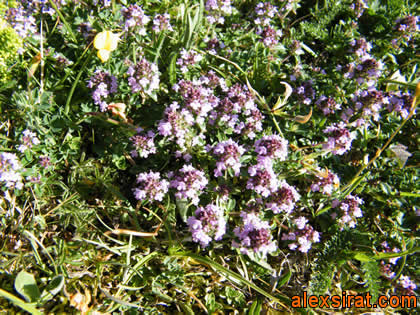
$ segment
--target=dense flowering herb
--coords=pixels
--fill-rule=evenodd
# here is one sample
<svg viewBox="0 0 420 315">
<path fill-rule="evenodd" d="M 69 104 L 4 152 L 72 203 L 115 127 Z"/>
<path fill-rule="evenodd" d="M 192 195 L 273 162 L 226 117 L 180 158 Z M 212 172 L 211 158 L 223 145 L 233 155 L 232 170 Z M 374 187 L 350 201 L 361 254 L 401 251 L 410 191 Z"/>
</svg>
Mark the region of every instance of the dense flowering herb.
<svg viewBox="0 0 420 315">
<path fill-rule="evenodd" d="M 316 243 L 320 241 L 320 233 L 314 230 L 313 227 L 308 224 L 308 220 L 302 216 L 294 220 L 297 230 L 284 235 L 283 233 L 282 240 L 294 241 L 287 246 L 292 250 L 298 250 L 303 253 L 307 253 L 311 248 L 313 243 Z"/>
<path fill-rule="evenodd" d="M 229 15 L 233 12 L 232 11 L 231 0 L 207 0 L 206 3 L 205 7 L 209 14 L 207 17 L 207 19 L 210 24 L 214 24 L 216 23 L 220 24 L 224 24 L 224 16 Z"/>
<path fill-rule="evenodd" d="M 244 224 L 235 228 L 234 232 L 236 236 L 239 240 L 239 242 L 235 241 L 232 242 L 232 247 L 240 249 L 241 253 L 248 254 L 252 252 L 260 254 L 264 256 L 275 251 L 277 248 L 276 243 L 272 239 L 269 222 L 261 220 L 255 212 L 246 212 L 242 211 L 240 215 Z"/>
<path fill-rule="evenodd" d="M 144 58 L 143 58 L 134 65 L 130 65 L 128 69 L 127 74 L 129 75 L 128 82 L 132 92 L 133 93 L 142 92 L 140 93 L 152 94 L 154 91 L 159 89 L 159 74 L 157 65 L 148 61 Z"/>
<path fill-rule="evenodd" d="M 222 99 L 219 104 L 210 114 L 210 124 L 222 127 L 230 128 L 236 134 L 244 135 L 251 139 L 255 138 L 257 132 L 262 131 L 262 125 L 263 115 L 255 104 L 253 95 L 248 91 L 247 87 L 239 84 L 235 84 L 227 90 L 227 96 Z"/>
<path fill-rule="evenodd" d="M 253 190 L 264 197 L 268 197 L 279 188 L 279 182 L 273 168 L 271 160 L 267 158 L 259 159 L 257 164 L 249 167 L 248 170 L 250 177 L 248 180 L 246 188 L 252 190 Z"/>
<path fill-rule="evenodd" d="M 153 22 L 153 26 L 152 28 L 154 32 L 161 32 L 166 30 L 172 32 L 173 32 L 173 29 L 171 25 L 170 24 L 170 15 L 167 13 L 163 14 L 158 14 L 154 17 Z"/>
<path fill-rule="evenodd" d="M 18 150 L 19 151 L 23 153 L 28 149 L 33 147 L 33 145 L 37 145 L 40 144 L 40 140 L 37 138 L 36 133 L 33 132 L 27 129 L 22 132 L 23 135 L 22 140 L 23 144 L 19 145 Z"/>
<path fill-rule="evenodd" d="M 166 137 L 171 140 L 174 139 L 178 146 L 180 147 L 181 151 L 185 151 L 188 146 L 192 145 L 192 139 L 194 135 L 192 132 L 190 127 L 195 123 L 193 115 L 186 108 L 180 109 L 180 106 L 177 102 L 173 102 L 170 106 L 166 108 L 163 119 L 159 121 L 158 128 L 159 134 Z"/>
<path fill-rule="evenodd" d="M 387 95 L 384 99 L 384 103 L 387 104 L 387 108 L 389 112 L 393 112 L 394 111 L 400 113 L 400 114 L 402 118 L 406 118 L 409 114 L 410 110 L 413 100 L 414 97 L 408 93 L 403 93 L 400 91 L 396 91 L 398 92 L 391 92 L 387 93 Z"/>
<path fill-rule="evenodd" d="M 266 157 L 274 159 L 278 159 L 282 161 L 286 160 L 288 152 L 288 141 L 278 135 L 268 135 L 270 136 L 265 136 L 255 142 L 254 147 L 255 145 L 255 152 L 261 157 Z"/>
<path fill-rule="evenodd" d="M 188 51 L 184 49 L 182 49 L 180 53 L 180 58 L 178 58 L 176 64 L 179 65 L 182 73 L 185 73 L 189 71 L 188 66 L 193 66 L 198 63 L 203 59 L 202 55 L 198 53 L 193 50 Z"/>
<path fill-rule="evenodd" d="M 199 201 L 199 196 L 207 186 L 208 182 L 204 172 L 195 168 L 190 164 L 183 166 L 179 171 L 175 173 L 169 173 L 169 177 L 172 179 L 170 183 L 170 187 L 176 190 L 175 196 L 179 199 L 186 199 L 191 200 L 192 204 L 198 205 Z"/>
<path fill-rule="evenodd" d="M 329 135 L 327 142 L 323 146 L 323 150 L 331 150 L 334 155 L 342 155 L 350 149 L 352 141 L 354 137 L 346 128 L 345 123 L 341 123 L 337 124 L 327 127 L 323 132 Z"/>
<path fill-rule="evenodd" d="M 265 46 L 269 47 L 273 47 L 277 45 L 280 37 L 282 36 L 282 32 L 279 30 L 277 30 L 270 26 L 265 26 L 263 29 L 259 28 L 256 32 L 256 34 L 261 36 L 261 40 L 264 44 Z"/>
<path fill-rule="evenodd" d="M 341 109 L 341 105 L 336 102 L 333 97 L 327 97 L 324 95 L 322 95 L 315 103 L 320 110 L 322 110 L 323 114 L 327 116 L 335 113 L 335 111 Z"/>
<path fill-rule="evenodd" d="M 368 42 L 367 42 L 365 38 L 361 38 L 359 39 L 353 39 L 350 43 L 351 48 L 350 51 L 355 53 L 359 58 L 368 57 L 369 57 L 369 53 L 372 48 L 372 45 Z"/>
<path fill-rule="evenodd" d="M 271 3 L 267 2 L 261 2 L 259 3 L 258 3 L 255 9 L 255 14 L 256 12 L 257 17 L 254 22 L 258 25 L 264 26 L 268 26 L 271 24 L 272 20 L 278 12 L 277 7 L 273 6 Z"/>
<path fill-rule="evenodd" d="M 26 11 L 24 7 L 20 5 L 16 8 L 9 8 L 6 12 L 6 19 L 14 29 L 19 36 L 24 39 L 30 36 L 37 33 L 36 21 L 34 17 Z"/>
<path fill-rule="evenodd" d="M 415 295 L 415 294 L 414 290 L 418 287 L 417 286 L 408 276 L 402 275 L 401 276 L 398 280 L 398 284 L 403 288 L 404 288 L 406 292 L 405 293 L 409 295 Z"/>
<path fill-rule="evenodd" d="M 332 203 L 332 208 L 337 208 L 338 206 L 339 211 L 335 212 L 331 215 L 333 219 L 338 218 L 337 221 L 342 230 L 346 226 L 353 228 L 357 225 L 357 218 L 364 216 L 359 206 L 363 204 L 363 200 L 356 196 L 348 195 L 344 200 L 340 202 L 339 200 L 335 199 Z"/>
<path fill-rule="evenodd" d="M 194 242 L 200 243 L 201 247 L 206 248 L 213 238 L 215 241 L 221 240 L 226 231 L 226 221 L 224 218 L 224 214 L 222 209 L 216 205 L 210 204 L 205 207 L 199 207 L 195 212 L 195 216 L 188 217 L 187 223 L 189 227 Z"/>
<path fill-rule="evenodd" d="M 108 109 L 108 105 L 107 101 L 110 94 L 116 94 L 118 85 L 116 77 L 112 75 L 107 72 L 100 70 L 96 70 L 94 74 L 88 82 L 87 86 L 93 90 L 92 95 L 95 104 L 100 106 L 100 110 L 103 112 Z"/>
<path fill-rule="evenodd" d="M 266 203 L 266 207 L 270 210 L 277 214 L 283 212 L 289 215 L 293 210 L 297 201 L 300 199 L 300 195 L 297 193 L 296 189 L 288 184 L 284 181 L 279 181 L 279 186 L 278 190 L 269 197 Z"/>
<path fill-rule="evenodd" d="M 325 177 L 318 175 L 315 176 L 318 178 L 318 181 L 313 183 L 311 186 L 311 190 L 315 192 L 321 192 L 327 194 L 327 195 L 331 195 L 334 190 L 336 190 L 339 186 L 340 181 L 339 180 L 338 176 L 330 171 L 328 171 L 328 173 Z"/>
<path fill-rule="evenodd" d="M 205 119 L 208 115 L 209 112 L 217 106 L 219 102 L 219 98 L 215 97 L 211 88 L 206 88 L 203 84 L 203 80 L 197 80 L 191 81 L 181 80 L 174 86 L 174 90 L 180 93 L 183 98 L 185 104 L 187 109 L 197 117 L 195 119 L 198 124 L 204 124 Z"/>
<path fill-rule="evenodd" d="M 154 142 L 154 138 L 155 134 L 154 132 L 150 130 L 146 133 L 143 133 L 143 128 L 138 127 L 137 130 L 138 133 L 130 138 L 130 140 L 132 144 L 135 149 L 130 152 L 131 156 L 134 158 L 139 156 L 143 158 L 147 158 L 150 155 L 156 153 L 156 148 Z"/>
<path fill-rule="evenodd" d="M 241 166 L 240 158 L 246 150 L 243 147 L 239 145 L 231 139 L 228 140 L 221 142 L 208 149 L 217 159 L 216 165 L 216 169 L 214 170 L 214 174 L 216 177 L 223 176 L 223 171 L 227 170 L 228 168 L 232 168 L 236 177 L 239 175 Z"/>
<path fill-rule="evenodd" d="M 307 105 L 311 104 L 315 98 L 315 91 L 313 87 L 313 83 L 310 79 L 309 81 L 305 81 L 301 86 L 297 87 L 294 91 L 298 97 L 298 100 L 302 102 Z"/>
<path fill-rule="evenodd" d="M 12 188 L 21 189 L 23 188 L 22 177 L 19 172 L 22 167 L 16 155 L 12 153 L 4 152 L 0 152 L 0 180 L 7 188 L 12 189 Z"/>
<path fill-rule="evenodd" d="M 138 187 L 134 189 L 134 195 L 137 200 L 142 201 L 162 201 L 164 196 L 168 192 L 169 184 L 168 180 L 161 179 L 160 174 L 161 173 L 149 171 L 151 172 L 146 172 L 138 174 L 137 181 Z"/>
<path fill-rule="evenodd" d="M 142 8 L 136 4 L 132 4 L 127 7 L 122 7 L 121 12 L 124 18 L 124 30 L 127 31 L 131 30 L 136 31 L 138 35 L 142 35 L 142 36 L 146 35 L 146 25 L 150 22 L 150 17 L 146 15 Z"/>
</svg>

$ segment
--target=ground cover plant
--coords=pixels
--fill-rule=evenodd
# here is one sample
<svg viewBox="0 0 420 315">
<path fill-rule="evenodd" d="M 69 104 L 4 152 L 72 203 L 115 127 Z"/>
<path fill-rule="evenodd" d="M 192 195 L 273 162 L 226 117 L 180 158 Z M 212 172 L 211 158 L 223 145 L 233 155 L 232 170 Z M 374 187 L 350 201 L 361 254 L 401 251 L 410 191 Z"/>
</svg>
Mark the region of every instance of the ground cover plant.
<svg viewBox="0 0 420 315">
<path fill-rule="evenodd" d="M 117 1 L 0 1 L 0 269 L 0 308 L 5 312 L 107 314 L 159 314 L 314 313 L 347 311 L 332 305 L 328 310 L 292 304 L 294 295 L 371 295 L 374 304 L 380 295 L 418 295 L 419 257 L 418 123 L 415 111 L 420 98 L 419 71 L 419 8 L 415 1 L 386 0 L 364 1 L 237 1 L 233 0 Z M 401 307 L 351 307 L 346 310 L 354 312 L 416 313 L 414 308 Z"/>
</svg>

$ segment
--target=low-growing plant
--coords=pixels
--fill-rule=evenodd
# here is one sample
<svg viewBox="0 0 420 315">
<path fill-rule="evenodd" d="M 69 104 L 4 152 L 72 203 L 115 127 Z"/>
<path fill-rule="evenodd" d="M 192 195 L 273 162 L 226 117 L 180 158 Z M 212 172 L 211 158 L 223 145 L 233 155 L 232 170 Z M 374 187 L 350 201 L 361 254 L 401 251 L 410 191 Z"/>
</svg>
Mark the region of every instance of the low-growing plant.
<svg viewBox="0 0 420 315">
<path fill-rule="evenodd" d="M 416 109 L 420 99 L 418 75 L 418 6 L 408 1 L 233 1 L 229 0 L 125 1 L 42 1 L 0 2 L 0 83 L 0 185 L 2 189 L 0 200 L 0 297 L 2 308 L 10 312 L 105 314 L 117 313 L 212 313 L 324 312 L 323 307 L 310 308 L 292 303 L 298 295 L 369 295 L 375 305 L 381 295 L 417 295 L 419 218 L 417 176 L 418 143 Z M 399 304 L 397 309 L 388 307 L 384 312 L 416 312 Z M 359 308 L 351 306 L 353 312 L 379 311 L 379 306 Z"/>
</svg>

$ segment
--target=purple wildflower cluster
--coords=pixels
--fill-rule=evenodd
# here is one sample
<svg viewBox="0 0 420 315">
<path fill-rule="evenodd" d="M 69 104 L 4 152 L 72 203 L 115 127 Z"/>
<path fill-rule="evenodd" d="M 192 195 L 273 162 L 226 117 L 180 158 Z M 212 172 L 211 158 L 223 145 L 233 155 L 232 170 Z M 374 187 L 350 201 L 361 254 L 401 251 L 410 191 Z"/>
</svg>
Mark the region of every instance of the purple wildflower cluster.
<svg viewBox="0 0 420 315">
<path fill-rule="evenodd" d="M 130 153 L 133 158 L 137 157 L 139 156 L 143 158 L 147 158 L 149 155 L 157 153 L 156 152 L 156 148 L 154 143 L 154 139 L 155 133 L 151 130 L 144 134 L 143 132 L 143 128 L 137 128 L 137 134 L 131 137 L 130 140 L 134 148 Z"/>
<path fill-rule="evenodd" d="M 278 44 L 279 37 L 281 37 L 283 33 L 279 30 L 276 30 L 272 24 L 272 20 L 278 12 L 278 8 L 274 6 L 268 2 L 261 2 L 257 4 L 255 10 L 256 16 L 255 23 L 258 27 L 257 26 L 256 34 L 261 36 L 261 40 L 265 46 L 269 47 L 273 47 Z"/>
<path fill-rule="evenodd" d="M 395 30 L 397 31 L 401 38 L 408 42 L 413 40 L 415 34 L 419 32 L 419 27 L 418 23 L 419 19 L 417 16 L 406 16 L 395 21 Z"/>
<path fill-rule="evenodd" d="M 116 93 L 118 88 L 117 81 L 116 77 L 104 71 L 100 70 L 96 70 L 94 74 L 90 79 L 87 86 L 91 89 L 93 89 L 92 96 L 95 104 L 100 106 L 100 110 L 103 112 L 108 109 L 108 105 L 107 100 L 110 94 Z"/>
<path fill-rule="evenodd" d="M 294 89 L 294 92 L 297 96 L 299 101 L 307 105 L 311 104 L 312 102 L 315 98 L 315 91 L 313 87 L 313 84 L 312 80 L 308 80 L 298 87 Z"/>
<path fill-rule="evenodd" d="M 292 250 L 296 250 L 297 249 L 303 253 L 307 253 L 312 246 L 312 244 L 320 241 L 320 233 L 314 230 L 313 227 L 308 224 L 307 225 L 308 221 L 305 217 L 301 216 L 294 220 L 294 224 L 295 224 L 298 230 L 290 232 L 287 234 L 283 234 L 281 239 L 287 241 L 294 241 L 287 246 Z"/>
<path fill-rule="evenodd" d="M 134 195 L 136 199 L 141 201 L 145 200 L 154 201 L 154 200 L 158 201 L 162 201 L 164 196 L 168 191 L 169 185 L 168 181 L 160 178 L 160 173 L 151 171 L 148 173 L 140 173 L 137 178 L 138 187 L 134 189 Z"/>
<path fill-rule="evenodd" d="M 213 238 L 215 241 L 221 240 L 226 231 L 226 221 L 224 217 L 224 214 L 222 209 L 216 205 L 212 204 L 209 204 L 205 207 L 199 207 L 195 212 L 195 216 L 188 217 L 187 223 L 192 234 L 192 238 L 194 242 L 200 243 L 201 247 L 206 248 Z"/>
<path fill-rule="evenodd" d="M 127 7 L 123 7 L 121 10 L 122 15 L 124 18 L 124 30 L 127 31 L 136 29 L 137 34 L 142 36 L 146 35 L 146 25 L 150 22 L 150 17 L 146 15 L 142 8 L 136 4 L 133 4 Z"/>
<path fill-rule="evenodd" d="M 261 220 L 255 212 L 246 212 L 242 211 L 240 215 L 243 221 L 243 225 L 235 228 L 234 232 L 240 243 L 233 241 L 232 246 L 240 249 L 241 253 L 245 254 L 249 254 L 250 252 L 259 253 L 263 256 L 265 256 L 269 253 L 276 251 L 277 247 L 275 242 L 272 239 L 269 222 Z"/>
<path fill-rule="evenodd" d="M 402 287 L 405 294 L 408 295 L 416 295 L 414 291 L 415 289 L 416 291 L 417 286 L 414 281 L 411 280 L 408 276 L 402 275 L 401 275 L 397 283 Z"/>
<path fill-rule="evenodd" d="M 248 170 L 250 177 L 247 182 L 246 188 L 254 191 L 264 197 L 267 197 L 278 190 L 279 184 L 276 173 L 274 172 L 272 162 L 270 159 L 262 159 L 255 165 L 249 167 Z"/>
<path fill-rule="evenodd" d="M 261 158 L 279 159 L 281 161 L 285 161 L 288 153 L 287 147 L 288 149 L 288 141 L 278 135 L 268 135 L 270 136 L 265 136 L 255 142 L 254 147 L 255 145 L 255 151 L 258 155 L 258 159 Z"/>
<path fill-rule="evenodd" d="M 228 169 L 228 168 L 232 168 L 236 177 L 239 175 L 241 166 L 240 158 L 246 150 L 243 147 L 239 145 L 231 139 L 228 140 L 221 142 L 210 148 L 207 150 L 210 152 L 217 158 L 216 167 L 214 171 L 215 177 L 223 176 L 222 172 Z"/>
<path fill-rule="evenodd" d="M 357 18 L 360 18 L 368 7 L 367 1 L 363 0 L 356 0 L 350 5 L 350 9 L 353 10 Z"/>
<path fill-rule="evenodd" d="M 19 36 L 24 39 L 34 34 L 36 34 L 37 30 L 36 25 L 36 21 L 32 14 L 26 10 L 23 6 L 20 5 L 16 8 L 9 8 L 5 14 L 5 18 L 10 24 Z"/>
<path fill-rule="evenodd" d="M 154 32 L 158 33 L 166 30 L 171 32 L 174 30 L 173 29 L 170 23 L 170 15 L 166 13 L 164 14 L 158 14 L 154 17 L 153 22 L 153 26 L 152 28 Z"/>
<path fill-rule="evenodd" d="M 341 105 L 336 102 L 334 98 L 330 97 L 326 97 L 325 95 L 322 95 L 315 103 L 319 109 L 323 112 L 323 114 L 327 116 L 335 113 L 335 111 L 341 109 Z"/>
<path fill-rule="evenodd" d="M 387 108 L 389 112 L 396 112 L 400 113 L 401 117 L 405 119 L 406 118 L 408 117 L 410 110 L 414 97 L 408 93 L 404 93 L 400 91 L 395 91 L 391 92 L 388 92 L 384 102 L 385 103 L 387 104 Z"/>
<path fill-rule="evenodd" d="M 196 169 L 191 164 L 185 165 L 175 174 L 171 172 L 167 175 L 171 178 L 170 187 L 176 190 L 175 196 L 179 199 L 190 199 L 193 205 L 198 205 L 199 201 L 199 196 L 206 187 L 208 183 L 207 179 L 204 172 Z"/>
<path fill-rule="evenodd" d="M 278 12 L 278 9 L 270 3 L 268 2 L 261 2 L 259 3 L 258 3 L 255 9 L 255 14 L 256 12 L 257 17 L 254 22 L 255 22 L 255 24 L 263 26 L 267 26 L 271 24 L 272 20 Z"/>
<path fill-rule="evenodd" d="M 19 172 L 22 168 L 20 163 L 16 155 L 12 153 L 4 152 L 0 152 L 0 182 L 3 182 L 7 188 L 12 189 L 14 188 L 19 189 L 23 189 L 22 177 Z"/>
<path fill-rule="evenodd" d="M 254 101 L 254 96 L 249 92 L 247 87 L 239 84 L 234 84 L 227 92 L 227 96 L 223 98 L 210 114 L 210 124 L 224 128 L 231 128 L 233 133 L 247 136 L 251 139 L 255 138 L 257 132 L 262 131 L 262 122 L 263 116 Z"/>
<path fill-rule="evenodd" d="M 358 84 L 362 84 L 366 82 L 369 86 L 373 85 L 382 72 L 383 67 L 383 63 L 374 59 L 374 58 L 366 54 L 357 62 L 353 62 L 346 65 L 344 77 L 349 79 L 354 78 Z"/>
<path fill-rule="evenodd" d="M 344 200 L 340 202 L 339 200 L 335 199 L 332 203 L 332 208 L 336 208 L 338 207 L 340 211 L 331 214 L 332 218 L 335 219 L 339 216 L 338 222 L 342 230 L 346 226 L 353 228 L 357 225 L 357 218 L 364 216 L 359 206 L 363 204 L 363 200 L 356 196 L 348 195 Z"/>
<path fill-rule="evenodd" d="M 380 91 L 376 90 L 376 88 L 372 87 L 365 90 L 358 90 L 355 92 L 353 97 L 354 107 L 353 111 L 356 112 L 362 111 L 363 117 L 372 117 L 374 121 L 378 121 L 380 117 L 380 112 L 382 109 L 384 102 L 384 94 Z M 347 110 L 342 116 L 343 120 L 347 121 L 353 115 L 352 111 Z"/>
<path fill-rule="evenodd" d="M 191 81 L 181 80 L 174 86 L 174 90 L 180 93 L 188 110 L 196 116 L 195 120 L 197 124 L 203 125 L 206 118 L 211 110 L 218 105 L 219 99 L 214 96 L 213 90 L 209 87 L 205 87 L 203 80 L 197 80 Z M 206 82 L 210 83 L 209 81 Z"/>
<path fill-rule="evenodd" d="M 351 48 L 350 51 L 354 53 L 360 58 L 366 57 L 370 56 L 369 53 L 372 47 L 373 46 L 362 37 L 358 39 L 353 39 L 350 43 Z"/>
<path fill-rule="evenodd" d="M 40 140 L 37 138 L 36 133 L 33 132 L 27 129 L 22 132 L 23 135 L 22 140 L 23 144 L 19 145 L 18 150 L 19 152 L 23 153 L 34 145 L 36 145 L 40 144 Z"/>
<path fill-rule="evenodd" d="M 289 185 L 284 181 L 280 181 L 278 190 L 269 197 L 266 203 L 266 208 L 272 211 L 276 214 L 283 212 L 287 214 L 291 214 L 295 206 L 296 202 L 300 199 L 300 195 L 299 195 L 294 187 Z"/>
<path fill-rule="evenodd" d="M 174 102 L 165 110 L 164 115 L 164 119 L 160 120 L 158 127 L 159 134 L 163 136 L 168 137 L 168 139 L 174 139 L 183 152 L 186 150 L 186 145 L 192 144 L 190 142 L 193 135 L 190 128 L 194 123 L 194 118 L 192 114 L 185 108 L 180 109 L 180 105 L 176 102 Z"/>
<path fill-rule="evenodd" d="M 331 150 L 334 155 L 341 155 L 350 150 L 352 141 L 355 137 L 346 129 L 346 125 L 343 123 L 336 124 L 336 123 L 331 126 L 327 127 L 323 132 L 329 135 L 327 142 L 323 144 L 323 150 Z"/>
<path fill-rule="evenodd" d="M 184 49 L 182 49 L 180 53 L 180 58 L 178 58 L 176 64 L 180 66 L 181 73 L 185 73 L 189 71 L 188 68 L 189 66 L 193 66 L 198 63 L 203 59 L 202 55 L 198 53 L 193 50 L 188 51 Z"/>
<path fill-rule="evenodd" d="M 329 171 L 328 172 L 327 176 L 323 177 L 324 176 L 316 175 L 318 179 L 319 180 L 311 185 L 311 190 L 314 192 L 320 192 L 324 193 L 328 195 L 331 195 L 333 191 L 339 187 L 339 179 L 337 175 Z"/>
<path fill-rule="evenodd" d="M 144 58 L 143 58 L 134 65 L 130 65 L 128 69 L 127 74 L 129 75 L 128 82 L 131 89 L 132 93 L 141 93 L 152 94 L 154 90 L 159 90 L 159 74 L 157 65 L 148 61 Z"/>
<path fill-rule="evenodd" d="M 232 14 L 232 11 L 231 0 L 207 0 L 205 7 L 208 13 L 207 19 L 210 24 L 214 24 L 216 23 L 220 24 L 224 24 L 224 16 Z"/>
<path fill-rule="evenodd" d="M 226 47 L 223 42 L 220 41 L 215 37 L 210 39 L 205 37 L 203 41 L 207 44 L 206 50 L 209 51 L 207 52 L 213 55 L 216 55 L 220 49 L 222 49 Z"/>
</svg>

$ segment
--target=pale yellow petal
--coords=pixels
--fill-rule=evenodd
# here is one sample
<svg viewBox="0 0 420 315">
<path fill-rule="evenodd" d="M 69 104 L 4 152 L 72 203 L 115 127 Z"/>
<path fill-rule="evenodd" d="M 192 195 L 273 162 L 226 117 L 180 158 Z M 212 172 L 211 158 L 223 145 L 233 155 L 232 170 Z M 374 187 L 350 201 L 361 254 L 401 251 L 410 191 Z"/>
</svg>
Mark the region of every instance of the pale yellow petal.
<svg viewBox="0 0 420 315">
<path fill-rule="evenodd" d="M 107 49 L 105 48 L 107 36 L 107 31 L 105 31 L 97 34 L 94 39 L 94 47 L 97 49 Z"/>
<path fill-rule="evenodd" d="M 103 62 L 105 62 L 109 59 L 110 55 L 110 51 L 109 51 L 105 49 L 100 49 L 97 54 L 98 58 Z"/>
<path fill-rule="evenodd" d="M 106 49 L 110 51 L 114 51 L 117 47 L 119 39 L 119 35 L 117 34 L 115 34 L 109 31 L 107 31 L 106 38 L 106 43 L 104 49 Z"/>
</svg>

